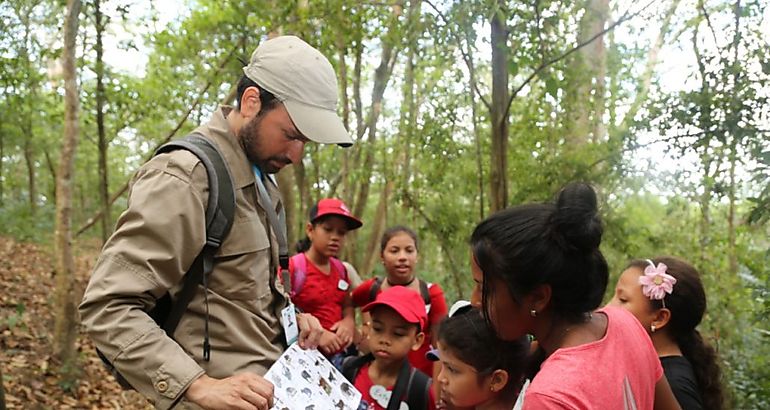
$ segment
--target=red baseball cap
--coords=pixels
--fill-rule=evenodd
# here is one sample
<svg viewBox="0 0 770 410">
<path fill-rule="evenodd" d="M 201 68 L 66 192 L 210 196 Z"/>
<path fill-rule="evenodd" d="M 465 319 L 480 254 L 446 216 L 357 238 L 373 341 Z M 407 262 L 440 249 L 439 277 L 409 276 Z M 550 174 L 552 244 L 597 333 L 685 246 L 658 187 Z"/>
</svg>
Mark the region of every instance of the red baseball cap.
<svg viewBox="0 0 770 410">
<path fill-rule="evenodd" d="M 405 320 L 409 323 L 419 324 L 421 330 L 424 330 L 427 323 L 427 314 L 425 304 L 421 296 L 416 292 L 403 286 L 394 286 L 379 293 L 374 301 L 364 306 L 362 311 L 367 312 L 378 306 L 388 306 L 394 310 Z"/>
<path fill-rule="evenodd" d="M 348 208 L 343 201 L 335 198 L 325 198 L 317 202 L 311 209 L 309 215 L 311 224 L 325 215 L 334 215 L 339 216 L 346 220 L 349 229 L 351 230 L 359 228 L 364 224 L 359 219 L 353 216 Z"/>
</svg>

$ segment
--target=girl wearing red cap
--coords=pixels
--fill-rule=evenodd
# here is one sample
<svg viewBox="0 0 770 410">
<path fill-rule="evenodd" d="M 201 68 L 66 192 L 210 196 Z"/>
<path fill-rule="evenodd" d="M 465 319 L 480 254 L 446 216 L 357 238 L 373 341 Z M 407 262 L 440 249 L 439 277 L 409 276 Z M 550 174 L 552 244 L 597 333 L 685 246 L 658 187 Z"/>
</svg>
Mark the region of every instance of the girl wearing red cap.
<svg viewBox="0 0 770 410">
<path fill-rule="evenodd" d="M 337 366 L 341 361 L 341 352 L 352 342 L 355 329 L 354 312 L 350 291 L 350 282 L 345 265 L 336 257 L 344 245 L 347 232 L 362 226 L 362 222 L 352 215 L 345 204 L 339 199 L 328 198 L 321 200 L 311 208 L 309 219 L 305 229 L 307 237 L 300 246 L 304 251 L 291 258 L 289 267 L 292 287 L 291 299 L 299 309 L 316 317 L 324 329 L 319 348 Z"/>
<path fill-rule="evenodd" d="M 385 279 L 379 278 L 373 278 L 364 282 L 353 291 L 353 301 L 356 306 L 363 306 L 374 300 L 378 293 L 392 287 L 403 286 L 419 294 L 423 299 L 427 314 L 428 320 L 424 330 L 425 336 L 423 343 L 419 349 L 410 353 L 409 360 L 412 365 L 426 374 L 434 378 L 440 370 L 440 365 L 435 365 L 425 357 L 425 353 L 430 350 L 431 343 L 435 342 L 438 325 L 447 314 L 447 308 L 445 298 L 441 287 L 437 284 L 429 283 L 417 278 L 415 270 L 418 259 L 418 242 L 416 233 L 405 226 L 395 226 L 388 229 L 383 235 L 381 242 L 381 259 L 387 275 Z"/>
</svg>

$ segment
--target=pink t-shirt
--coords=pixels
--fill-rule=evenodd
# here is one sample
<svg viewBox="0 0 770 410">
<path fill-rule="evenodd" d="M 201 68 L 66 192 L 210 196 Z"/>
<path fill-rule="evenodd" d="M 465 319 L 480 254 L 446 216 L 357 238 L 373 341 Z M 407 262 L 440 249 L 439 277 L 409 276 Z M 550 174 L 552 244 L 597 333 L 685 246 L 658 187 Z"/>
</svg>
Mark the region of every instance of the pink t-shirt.
<svg viewBox="0 0 770 410">
<path fill-rule="evenodd" d="M 559 349 L 546 359 L 525 394 L 523 409 L 608 409 L 653 410 L 656 383 L 661 378 L 663 371 L 655 350 L 649 337 L 635 317 L 625 309 L 609 306 L 596 311 L 606 314 L 608 321 L 606 335 L 598 341 L 578 346 Z"/>
</svg>

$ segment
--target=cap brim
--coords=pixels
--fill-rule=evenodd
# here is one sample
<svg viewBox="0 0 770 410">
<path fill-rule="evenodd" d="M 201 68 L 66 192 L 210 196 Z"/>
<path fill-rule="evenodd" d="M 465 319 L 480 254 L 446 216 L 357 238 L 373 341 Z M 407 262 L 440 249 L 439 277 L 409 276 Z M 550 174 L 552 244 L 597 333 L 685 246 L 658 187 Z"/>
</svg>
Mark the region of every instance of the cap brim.
<svg viewBox="0 0 770 410">
<path fill-rule="evenodd" d="M 311 221 L 313 223 L 321 218 L 325 216 L 336 216 L 344 219 L 349 230 L 354 230 L 360 228 L 363 224 L 363 222 L 353 216 L 335 212 L 327 212 L 325 213 L 316 215 Z"/>
<path fill-rule="evenodd" d="M 459 300 L 453 304 L 448 311 L 448 317 L 453 317 L 456 315 L 461 314 L 471 309 L 472 309 L 472 305 L 470 301 L 464 300 Z"/>
<path fill-rule="evenodd" d="M 425 353 L 425 357 L 430 361 L 439 361 L 440 359 L 438 349 L 435 349 L 435 348 L 430 350 Z"/>
<path fill-rule="evenodd" d="M 346 147 L 353 144 L 353 140 L 340 119 L 336 112 L 308 105 L 292 100 L 287 100 L 283 102 L 292 120 L 300 132 L 310 140 L 318 143 L 329 144 L 338 144 L 341 146 Z"/>
</svg>

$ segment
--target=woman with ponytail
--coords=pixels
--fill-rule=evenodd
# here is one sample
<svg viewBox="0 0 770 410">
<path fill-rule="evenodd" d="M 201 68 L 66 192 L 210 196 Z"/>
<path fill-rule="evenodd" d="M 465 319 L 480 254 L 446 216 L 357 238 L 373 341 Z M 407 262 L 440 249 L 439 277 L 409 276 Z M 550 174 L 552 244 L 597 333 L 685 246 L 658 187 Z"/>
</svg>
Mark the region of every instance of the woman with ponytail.
<svg viewBox="0 0 770 410">
<path fill-rule="evenodd" d="M 698 271 L 687 262 L 671 257 L 661 257 L 650 260 L 633 260 L 619 278 L 611 304 L 623 307 L 633 313 L 647 331 L 660 359 L 666 376 L 679 403 L 684 410 L 714 409 L 718 410 L 724 408 L 720 371 L 715 350 L 705 342 L 696 328 L 701 321 L 706 309 L 706 296 Z"/>
<path fill-rule="evenodd" d="M 556 203 L 520 205 L 494 214 L 476 226 L 471 238 L 472 272 L 476 286 L 472 297 L 476 305 L 481 305 L 485 317 L 501 339 L 513 341 L 527 334 L 533 335 L 538 344 L 538 350 L 534 356 L 542 362 L 533 368 L 534 377 L 524 393 L 523 409 L 675 409 L 679 408 L 667 382 L 653 346 L 639 322 L 626 310 L 612 306 L 598 309 L 608 282 L 608 265 L 599 249 L 603 228 L 598 214 L 596 194 L 590 185 L 573 182 L 559 193 Z"/>
</svg>

